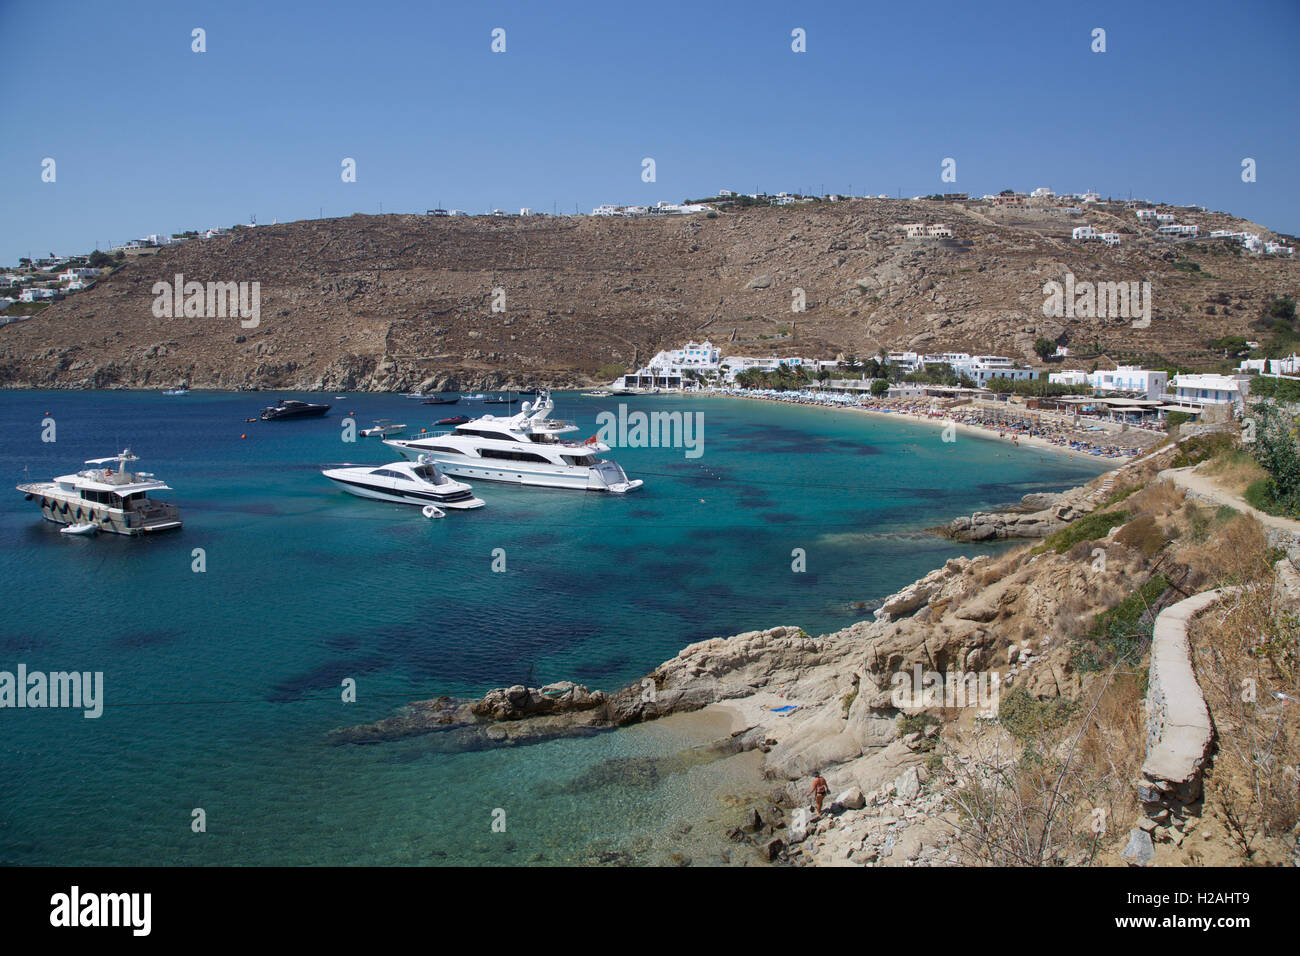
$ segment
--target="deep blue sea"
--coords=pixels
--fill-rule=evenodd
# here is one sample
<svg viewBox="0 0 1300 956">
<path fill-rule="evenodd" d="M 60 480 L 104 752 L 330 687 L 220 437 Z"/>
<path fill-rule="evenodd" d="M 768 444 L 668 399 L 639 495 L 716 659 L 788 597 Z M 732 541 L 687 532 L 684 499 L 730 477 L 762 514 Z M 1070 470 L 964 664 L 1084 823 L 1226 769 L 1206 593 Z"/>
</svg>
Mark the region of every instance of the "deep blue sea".
<svg viewBox="0 0 1300 956">
<path fill-rule="evenodd" d="M 716 729 L 683 720 L 525 747 L 453 753 L 428 736 L 372 746 L 334 746 L 324 736 L 332 728 L 380 719 L 407 701 L 443 695 L 476 696 L 495 686 L 572 679 L 603 690 L 620 688 L 693 641 L 786 623 L 822 634 L 862 618 L 860 603 L 879 599 L 954 556 L 990 550 L 928 536 L 922 530 L 960 514 L 1086 481 L 1105 466 L 964 435 L 945 445 L 937 428 L 839 411 L 716 398 L 593 398 L 557 393 L 555 418 L 574 418 L 589 436 L 602 409 L 690 411 L 704 415 L 703 455 L 691 461 L 680 448 L 617 448 L 611 455 L 646 486 L 623 497 L 477 483 L 485 508 L 430 521 L 412 507 L 360 500 L 339 491 L 318 473 L 328 464 L 395 461 L 377 438 L 342 442 L 342 416 L 353 412 L 359 428 L 383 417 L 418 428 L 456 412 L 504 411 L 503 406 L 427 406 L 396 396 L 288 396 L 332 402 L 326 419 L 248 423 L 276 394 L 112 392 L 0 392 L 0 466 L 10 491 L 0 496 L 0 669 L 103 671 L 104 715 L 93 721 L 72 710 L 0 710 L 0 864 L 468 864 L 662 861 L 688 828 L 726 814 L 728 792 L 753 770 L 742 757 L 701 763 L 688 750 Z M 145 538 L 63 536 L 12 485 L 67 473 L 128 445 L 173 491 L 185 528 Z M 359 701 L 342 703 L 340 682 L 356 679 Z M 806 552 L 806 572 L 791 571 L 795 548 Z M 45 418 L 55 420 L 56 442 L 41 441 Z M 195 807 L 205 812 L 207 832 L 192 832 Z M 506 572 L 492 572 L 494 549 L 504 549 Z M 491 829 L 495 810 L 505 810 L 505 833 Z M 194 549 L 204 549 L 206 571 L 193 571 Z M 696 861 L 718 861 L 702 841 Z"/>
</svg>

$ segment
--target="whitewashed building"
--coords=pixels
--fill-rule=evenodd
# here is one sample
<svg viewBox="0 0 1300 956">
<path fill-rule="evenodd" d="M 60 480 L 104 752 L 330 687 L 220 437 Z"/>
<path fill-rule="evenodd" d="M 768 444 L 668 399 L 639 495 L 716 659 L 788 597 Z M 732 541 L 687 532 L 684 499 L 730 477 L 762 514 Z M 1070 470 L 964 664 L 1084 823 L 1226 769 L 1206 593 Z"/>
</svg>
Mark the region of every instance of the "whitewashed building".
<svg viewBox="0 0 1300 956">
<path fill-rule="evenodd" d="M 1179 404 L 1196 407 L 1227 404 L 1242 408 L 1249 393 L 1250 380 L 1248 375 L 1226 375 L 1211 373 L 1194 373 L 1176 375 L 1171 383 L 1172 395 Z"/>
</svg>

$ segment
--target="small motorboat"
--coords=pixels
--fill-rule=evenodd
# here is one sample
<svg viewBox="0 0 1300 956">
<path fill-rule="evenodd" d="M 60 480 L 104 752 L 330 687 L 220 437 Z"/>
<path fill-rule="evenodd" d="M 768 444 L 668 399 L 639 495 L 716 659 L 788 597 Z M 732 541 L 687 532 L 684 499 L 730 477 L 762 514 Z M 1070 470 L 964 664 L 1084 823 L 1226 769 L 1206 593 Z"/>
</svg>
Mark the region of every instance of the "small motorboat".
<svg viewBox="0 0 1300 956">
<path fill-rule="evenodd" d="M 447 515 L 435 505 L 428 504 L 421 509 L 424 517 L 428 519 L 443 518 Z"/>
<path fill-rule="evenodd" d="M 399 434 L 405 430 L 407 426 L 404 424 L 393 424 L 390 419 L 380 419 L 375 421 L 374 426 L 361 430 L 361 435 L 365 437 L 382 437 L 393 434 Z"/>
<path fill-rule="evenodd" d="M 295 400 L 285 400 L 276 405 L 267 407 L 262 410 L 260 418 L 265 421 L 317 417 L 323 416 L 330 409 L 331 405 L 311 403 Z"/>
<path fill-rule="evenodd" d="M 435 424 L 439 426 L 453 426 L 467 423 L 472 420 L 468 416 L 462 415 L 459 415 L 438 420 Z"/>
<path fill-rule="evenodd" d="M 383 501 L 455 509 L 474 509 L 482 507 L 485 502 L 474 496 L 470 485 L 448 478 L 426 455 L 417 461 L 402 461 L 378 467 L 368 466 L 347 466 L 322 470 L 322 474 L 348 493 L 361 497 Z"/>
<path fill-rule="evenodd" d="M 459 396 L 461 399 L 467 401 L 484 401 L 486 396 L 482 393 L 476 393 L 472 394 Z"/>
<path fill-rule="evenodd" d="M 511 397 L 490 397 L 483 399 L 483 404 L 513 404 L 519 401 L 515 398 Z"/>
<path fill-rule="evenodd" d="M 455 404 L 459 402 L 460 398 L 455 396 L 450 398 L 438 397 L 432 397 L 424 400 L 421 404 L 428 405 L 436 405 Z"/>
<path fill-rule="evenodd" d="M 605 389 L 597 389 L 592 391 L 581 393 L 585 397 L 605 398 L 613 396 L 613 392 Z"/>
<path fill-rule="evenodd" d="M 78 522 L 65 526 L 60 529 L 60 534 L 85 536 L 97 534 L 98 526 L 95 522 Z"/>
<path fill-rule="evenodd" d="M 167 396 L 181 396 L 189 394 L 189 389 L 184 387 L 175 387 L 164 391 L 163 394 Z"/>
</svg>

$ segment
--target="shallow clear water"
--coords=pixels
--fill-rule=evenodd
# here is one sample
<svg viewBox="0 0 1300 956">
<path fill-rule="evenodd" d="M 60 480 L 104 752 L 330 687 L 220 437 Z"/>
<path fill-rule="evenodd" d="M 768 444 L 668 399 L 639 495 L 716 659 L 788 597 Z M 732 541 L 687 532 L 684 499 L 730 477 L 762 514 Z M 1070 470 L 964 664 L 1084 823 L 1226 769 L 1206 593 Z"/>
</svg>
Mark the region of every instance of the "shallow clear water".
<svg viewBox="0 0 1300 956">
<path fill-rule="evenodd" d="M 340 492 L 318 474 L 326 464 L 394 461 L 378 438 L 342 443 L 341 416 L 352 411 L 360 428 L 383 416 L 418 428 L 453 413 L 505 412 L 503 406 L 426 406 L 394 396 L 349 396 L 321 420 L 246 424 L 272 396 L 228 393 L 0 392 L 0 465 L 9 484 L 46 479 L 128 446 L 172 488 L 186 526 L 181 531 L 142 539 L 65 537 L 16 491 L 0 496 L 0 574 L 6 597 L 0 628 L 0 669 L 103 671 L 106 709 L 97 721 L 73 711 L 0 709 L 0 863 L 474 863 L 582 861 L 629 848 L 636 860 L 661 858 L 679 827 L 717 816 L 752 773 L 742 756 L 706 762 L 682 751 L 726 732 L 688 720 L 492 752 L 451 752 L 430 737 L 363 747 L 330 745 L 328 729 L 382 718 L 406 701 L 440 695 L 477 696 L 494 686 L 571 679 L 602 689 L 619 688 L 694 641 L 783 623 L 821 634 L 861 619 L 857 605 L 886 595 L 957 554 L 988 551 L 920 533 L 953 516 L 1087 480 L 1104 466 L 963 435 L 945 445 L 936 428 L 842 412 L 713 398 L 625 398 L 630 410 L 698 411 L 704 416 L 703 456 L 690 461 L 681 449 L 619 448 L 611 455 L 646 486 L 624 497 L 478 483 L 486 508 L 429 522 L 413 507 L 364 501 Z M 596 413 L 621 401 L 562 394 L 554 417 L 577 419 L 582 437 L 596 432 Z M 359 702 L 341 703 L 340 680 L 357 680 Z M 206 810 L 208 833 L 191 833 L 191 810 Z M 56 422 L 57 442 L 40 441 L 46 415 Z M 491 830 L 492 810 L 506 810 L 506 833 Z M 506 572 L 492 572 L 493 549 L 505 549 Z M 806 552 L 806 573 L 790 569 L 796 547 Z M 205 552 L 206 572 L 191 570 L 195 548 Z"/>
</svg>

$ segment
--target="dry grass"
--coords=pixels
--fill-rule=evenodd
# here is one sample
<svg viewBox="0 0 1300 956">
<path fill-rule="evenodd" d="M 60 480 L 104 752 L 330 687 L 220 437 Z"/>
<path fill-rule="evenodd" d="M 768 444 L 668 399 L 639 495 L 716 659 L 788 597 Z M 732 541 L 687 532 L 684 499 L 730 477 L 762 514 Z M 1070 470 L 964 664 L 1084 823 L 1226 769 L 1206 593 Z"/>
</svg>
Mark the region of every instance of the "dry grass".
<svg viewBox="0 0 1300 956">
<path fill-rule="evenodd" d="M 1267 473 L 1248 452 L 1238 449 L 1218 457 L 1204 464 L 1199 471 L 1212 477 L 1217 485 L 1236 494 L 1242 494 L 1250 484 L 1268 477 Z"/>
<path fill-rule="evenodd" d="M 1206 811 L 1221 822 L 1242 862 L 1287 863 L 1296 851 L 1296 827 L 1300 819 L 1297 769 L 1300 765 L 1300 703 L 1274 698 L 1276 692 L 1300 699 L 1300 623 L 1294 615 L 1273 613 L 1270 582 L 1263 581 L 1202 616 L 1191 629 L 1193 664 L 1215 724 L 1217 746 L 1206 782 Z"/>
<path fill-rule="evenodd" d="M 1181 508 L 1185 501 L 1185 495 L 1181 489 L 1169 482 L 1162 481 L 1151 483 L 1127 499 L 1126 505 L 1133 515 L 1150 515 L 1154 517 L 1164 517 L 1172 514 Z"/>
<path fill-rule="evenodd" d="M 1178 550 L 1178 560 L 1192 570 L 1186 586 L 1197 590 L 1260 581 L 1272 581 L 1273 573 L 1270 564 L 1271 552 L 1264 527 L 1254 516 L 1237 514 L 1219 526 L 1214 526 L 1214 513 L 1189 503 L 1187 510 L 1196 509 L 1187 523 L 1194 529 L 1203 527 L 1202 531 L 1190 534 L 1194 542 Z"/>
<path fill-rule="evenodd" d="M 1090 705 L 1065 724 L 1046 720 L 1018 746 L 1001 728 L 976 728 L 957 741 L 970 758 L 953 766 L 955 779 L 948 792 L 959 813 L 957 846 L 970 861 L 990 865 L 1042 866 L 1092 864 L 1101 850 L 1138 817 L 1132 781 L 1141 766 L 1143 741 L 1141 694 L 1135 675 L 1112 671 L 1094 681 L 1089 690 Z"/>
</svg>

